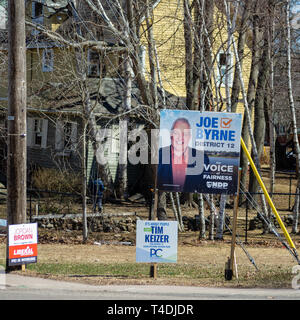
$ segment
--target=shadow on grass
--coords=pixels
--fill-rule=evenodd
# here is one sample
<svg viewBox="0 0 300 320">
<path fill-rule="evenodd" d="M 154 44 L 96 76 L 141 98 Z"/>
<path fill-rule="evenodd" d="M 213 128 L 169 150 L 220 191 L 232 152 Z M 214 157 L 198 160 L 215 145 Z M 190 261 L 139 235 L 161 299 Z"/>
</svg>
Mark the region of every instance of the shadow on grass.
<svg viewBox="0 0 300 320">
<path fill-rule="evenodd" d="M 122 279 L 137 279 L 139 278 L 125 275 L 113 275 L 95 274 L 92 275 L 88 274 L 75 274 L 73 275 L 68 275 L 69 278 L 98 278 L 113 279 L 119 278 Z"/>
</svg>

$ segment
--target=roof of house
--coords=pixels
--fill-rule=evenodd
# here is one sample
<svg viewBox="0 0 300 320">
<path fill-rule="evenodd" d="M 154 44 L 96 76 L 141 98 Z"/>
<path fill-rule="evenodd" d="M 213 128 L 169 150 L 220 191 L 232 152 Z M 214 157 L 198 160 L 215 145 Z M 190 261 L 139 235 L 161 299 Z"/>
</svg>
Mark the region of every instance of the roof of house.
<svg viewBox="0 0 300 320">
<path fill-rule="evenodd" d="M 53 113 L 62 113 L 67 112 L 77 114 L 82 113 L 82 104 L 83 106 L 81 91 L 76 87 L 69 83 L 55 83 L 47 82 L 35 93 L 30 94 L 27 99 L 28 109 L 34 111 L 39 111 Z M 88 84 L 92 106 L 91 106 L 95 114 L 99 116 L 109 116 L 121 114 L 124 110 L 123 104 L 125 93 L 125 84 L 123 79 L 119 78 L 104 78 L 101 80 L 92 78 L 88 80 Z M 185 107 L 185 98 L 175 96 L 165 91 L 167 104 L 171 109 L 181 109 Z M 143 107 L 143 105 L 136 82 L 133 81 L 131 99 L 131 108 Z M 159 99 L 161 105 L 162 97 L 161 92 L 159 89 Z"/>
<path fill-rule="evenodd" d="M 43 5 L 47 7 L 49 12 L 54 12 L 58 10 L 66 8 L 68 5 L 69 0 L 33 0 L 36 2 L 42 3 Z"/>
</svg>

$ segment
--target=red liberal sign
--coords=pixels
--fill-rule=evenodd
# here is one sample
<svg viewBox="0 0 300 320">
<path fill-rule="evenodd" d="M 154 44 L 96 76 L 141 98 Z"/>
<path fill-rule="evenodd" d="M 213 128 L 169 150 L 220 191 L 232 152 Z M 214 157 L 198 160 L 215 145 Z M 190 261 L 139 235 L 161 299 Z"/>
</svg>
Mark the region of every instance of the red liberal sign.
<svg viewBox="0 0 300 320">
<path fill-rule="evenodd" d="M 8 259 L 9 265 L 15 265 L 33 263 L 37 262 L 37 223 L 32 223 L 30 224 L 25 224 L 9 225 L 9 233 L 8 238 L 9 242 Z"/>
</svg>

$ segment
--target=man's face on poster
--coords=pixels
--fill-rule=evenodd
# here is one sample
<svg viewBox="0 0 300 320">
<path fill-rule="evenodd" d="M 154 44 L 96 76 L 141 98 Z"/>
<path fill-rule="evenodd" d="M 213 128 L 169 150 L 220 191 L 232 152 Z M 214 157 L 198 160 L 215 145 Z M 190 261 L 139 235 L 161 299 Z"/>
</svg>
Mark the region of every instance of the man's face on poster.
<svg viewBox="0 0 300 320">
<path fill-rule="evenodd" d="M 176 153 L 183 153 L 186 149 L 188 146 L 191 136 L 191 132 L 190 125 L 186 122 L 178 120 L 175 124 L 171 133 L 171 143 Z"/>
</svg>

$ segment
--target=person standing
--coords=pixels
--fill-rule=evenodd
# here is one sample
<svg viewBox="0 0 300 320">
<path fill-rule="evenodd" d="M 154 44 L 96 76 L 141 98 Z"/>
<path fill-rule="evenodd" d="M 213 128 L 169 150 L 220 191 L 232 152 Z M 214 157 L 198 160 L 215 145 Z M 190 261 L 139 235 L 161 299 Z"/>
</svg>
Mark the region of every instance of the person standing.
<svg viewBox="0 0 300 320">
<path fill-rule="evenodd" d="M 96 212 L 97 207 L 99 212 L 101 213 L 103 210 L 103 193 L 105 189 L 104 185 L 101 179 L 99 178 L 93 181 L 93 211 Z"/>
</svg>

